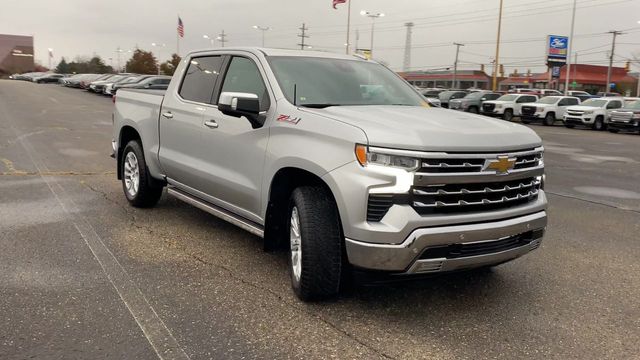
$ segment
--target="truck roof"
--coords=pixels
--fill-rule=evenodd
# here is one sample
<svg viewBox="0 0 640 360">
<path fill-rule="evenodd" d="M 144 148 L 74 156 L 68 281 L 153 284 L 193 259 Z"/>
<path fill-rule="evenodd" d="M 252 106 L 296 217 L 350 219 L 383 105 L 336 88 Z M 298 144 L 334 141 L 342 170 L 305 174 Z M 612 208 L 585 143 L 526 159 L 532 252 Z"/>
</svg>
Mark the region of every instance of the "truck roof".
<svg viewBox="0 0 640 360">
<path fill-rule="evenodd" d="M 291 56 L 308 57 L 329 58 L 336 59 L 355 60 L 368 61 L 362 57 L 355 55 L 350 55 L 319 51 L 301 50 L 254 47 L 224 47 L 226 48 L 206 49 L 195 50 L 189 53 L 188 56 L 192 56 L 201 53 L 209 52 L 213 50 L 220 51 L 245 51 L 255 53 L 259 52 L 267 56 Z"/>
</svg>

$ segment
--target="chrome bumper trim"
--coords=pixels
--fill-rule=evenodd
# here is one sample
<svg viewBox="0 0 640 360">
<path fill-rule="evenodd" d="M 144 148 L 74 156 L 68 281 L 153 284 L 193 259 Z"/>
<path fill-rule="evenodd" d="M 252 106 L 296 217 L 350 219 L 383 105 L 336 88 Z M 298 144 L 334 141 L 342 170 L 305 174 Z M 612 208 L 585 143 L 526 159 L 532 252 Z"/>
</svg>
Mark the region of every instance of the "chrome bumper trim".
<svg viewBox="0 0 640 360">
<path fill-rule="evenodd" d="M 433 263 L 437 260 L 442 264 L 439 271 L 448 271 L 463 267 L 481 266 L 490 263 L 496 263 L 508 260 L 512 254 L 514 258 L 534 249 L 525 250 L 536 241 L 533 241 L 528 245 L 498 253 L 455 259 L 417 260 L 418 256 L 427 248 L 432 246 L 474 242 L 490 240 L 496 240 L 506 237 L 545 228 L 547 223 L 547 215 L 544 210 L 536 213 L 511 219 L 494 222 L 487 222 L 465 225 L 456 225 L 415 229 L 401 244 L 376 244 L 345 238 L 348 259 L 352 265 L 367 269 L 411 273 L 416 271 L 416 264 Z"/>
</svg>

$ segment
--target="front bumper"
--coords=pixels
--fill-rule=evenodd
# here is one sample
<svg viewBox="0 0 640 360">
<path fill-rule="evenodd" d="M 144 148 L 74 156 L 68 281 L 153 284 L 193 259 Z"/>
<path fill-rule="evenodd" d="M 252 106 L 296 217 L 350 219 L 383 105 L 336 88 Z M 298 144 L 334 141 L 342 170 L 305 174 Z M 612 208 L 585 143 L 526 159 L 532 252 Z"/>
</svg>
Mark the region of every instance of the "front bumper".
<svg viewBox="0 0 640 360">
<path fill-rule="evenodd" d="M 526 254 L 539 246 L 547 223 L 547 215 L 545 210 L 536 213 L 500 221 L 463 225 L 456 225 L 415 229 L 401 244 L 378 244 L 359 241 L 347 238 L 345 243 L 348 258 L 351 264 L 360 268 L 393 272 L 401 275 L 446 272 L 502 263 Z M 491 250 L 492 243 L 523 234 L 532 234 L 529 242 L 524 242 L 517 246 L 492 252 L 485 252 L 479 255 L 450 258 L 446 257 L 436 258 L 420 258 L 426 250 L 449 245 L 470 246 L 484 242 Z"/>
<path fill-rule="evenodd" d="M 504 114 L 504 109 L 495 109 L 491 111 L 487 111 L 481 110 L 481 114 L 483 115 L 490 116 L 496 116 L 496 117 L 505 115 Z"/>
<path fill-rule="evenodd" d="M 636 131 L 640 130 L 640 121 L 632 120 L 633 121 L 623 122 L 612 121 L 610 120 L 607 127 L 611 128 L 623 130 L 629 130 Z"/>
<path fill-rule="evenodd" d="M 563 120 L 565 124 L 581 125 L 585 125 L 590 124 L 593 122 L 593 118 L 589 117 L 566 116 L 564 116 Z"/>
</svg>

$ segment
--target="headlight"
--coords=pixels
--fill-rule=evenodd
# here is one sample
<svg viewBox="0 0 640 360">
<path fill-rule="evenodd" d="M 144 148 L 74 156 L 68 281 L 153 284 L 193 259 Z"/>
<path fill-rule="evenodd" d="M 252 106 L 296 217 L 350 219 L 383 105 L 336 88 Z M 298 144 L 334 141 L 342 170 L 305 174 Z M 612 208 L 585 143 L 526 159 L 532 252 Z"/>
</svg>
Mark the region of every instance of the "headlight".
<svg viewBox="0 0 640 360">
<path fill-rule="evenodd" d="M 636 113 L 632 115 L 632 118 L 635 119 L 640 119 L 640 113 Z"/>
<path fill-rule="evenodd" d="M 593 111 L 584 111 L 584 113 L 582 114 L 587 115 L 591 115 L 595 112 Z"/>
<path fill-rule="evenodd" d="M 495 108 L 498 109 L 500 109 L 504 106 L 501 104 L 496 104 Z"/>
<path fill-rule="evenodd" d="M 544 108 L 542 107 L 537 107 L 536 112 L 543 112 L 544 110 Z"/>
<path fill-rule="evenodd" d="M 355 149 L 355 154 L 358 161 L 362 166 L 375 165 L 399 168 L 409 171 L 417 170 L 419 166 L 419 160 L 415 158 L 403 156 L 381 153 L 370 151 L 367 146 L 358 144 Z"/>
</svg>

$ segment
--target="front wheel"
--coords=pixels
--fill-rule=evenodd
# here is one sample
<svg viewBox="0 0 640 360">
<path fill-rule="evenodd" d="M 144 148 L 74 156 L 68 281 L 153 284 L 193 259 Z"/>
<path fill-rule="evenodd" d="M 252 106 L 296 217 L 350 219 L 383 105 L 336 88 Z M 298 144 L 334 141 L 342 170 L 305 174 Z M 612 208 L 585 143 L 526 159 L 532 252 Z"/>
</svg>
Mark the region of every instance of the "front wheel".
<svg viewBox="0 0 640 360">
<path fill-rule="evenodd" d="M 471 107 L 470 107 L 468 111 L 471 113 L 476 114 L 480 113 L 479 112 L 478 108 L 474 106 L 473 106 Z"/>
<path fill-rule="evenodd" d="M 555 114 L 551 113 L 547 113 L 544 119 L 543 124 L 546 126 L 550 126 L 554 125 L 555 121 Z"/>
<path fill-rule="evenodd" d="M 290 240 L 289 263 L 293 291 L 303 301 L 319 300 L 333 297 L 338 294 L 343 267 L 342 250 L 342 232 L 336 205 L 329 191 L 319 186 L 303 186 L 294 190 L 290 199 L 289 210 L 289 234 Z"/>
<path fill-rule="evenodd" d="M 122 168 L 122 184 L 125 195 L 130 204 L 136 207 L 152 207 L 159 201 L 164 187 L 156 185 L 149 175 L 141 145 L 137 141 L 133 140 L 128 143 L 123 151 L 121 164 Z"/>
<path fill-rule="evenodd" d="M 592 129 L 597 131 L 601 131 L 605 129 L 604 119 L 600 116 L 596 118 L 593 124 Z"/>
<path fill-rule="evenodd" d="M 504 112 L 503 117 L 504 120 L 508 121 L 512 121 L 513 117 L 514 117 L 513 112 L 514 111 L 510 109 L 506 109 Z"/>
</svg>

